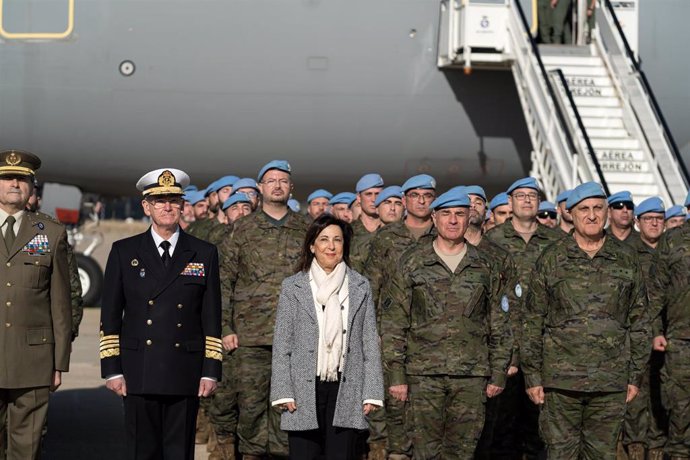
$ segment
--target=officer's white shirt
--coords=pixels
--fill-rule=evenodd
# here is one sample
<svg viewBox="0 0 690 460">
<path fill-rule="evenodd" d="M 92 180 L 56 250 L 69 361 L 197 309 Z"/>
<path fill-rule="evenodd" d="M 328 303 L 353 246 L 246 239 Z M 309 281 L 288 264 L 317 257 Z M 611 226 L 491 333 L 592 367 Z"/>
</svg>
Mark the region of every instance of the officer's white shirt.
<svg viewBox="0 0 690 460">
<path fill-rule="evenodd" d="M 15 236 L 17 235 L 25 212 L 24 210 L 18 212 L 13 215 L 16 220 L 13 227 Z M 11 214 L 9 214 L 0 208 L 0 222 L 3 238 L 6 233 L 7 228 L 6 221 L 7 217 Z"/>
<path fill-rule="evenodd" d="M 169 254 L 172 258 L 177 243 L 179 239 L 180 230 L 178 226 L 174 234 L 167 240 L 171 245 L 169 249 Z M 158 250 L 159 256 L 163 256 L 163 248 L 160 246 L 162 242 L 166 240 L 156 233 L 152 225 L 151 230 L 151 234 Z"/>
</svg>

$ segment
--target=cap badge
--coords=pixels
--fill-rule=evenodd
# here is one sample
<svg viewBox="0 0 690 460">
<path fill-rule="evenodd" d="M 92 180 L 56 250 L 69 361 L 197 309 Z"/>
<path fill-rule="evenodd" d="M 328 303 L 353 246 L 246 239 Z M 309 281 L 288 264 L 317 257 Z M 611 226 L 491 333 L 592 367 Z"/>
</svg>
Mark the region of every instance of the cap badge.
<svg viewBox="0 0 690 460">
<path fill-rule="evenodd" d="M 6 163 L 11 166 L 16 166 L 21 163 L 21 158 L 15 152 L 11 152 L 6 158 Z"/>
<path fill-rule="evenodd" d="M 136 259 L 132 259 L 131 264 L 131 266 L 135 267 L 139 265 L 139 261 Z"/>
<path fill-rule="evenodd" d="M 162 187 L 171 187 L 175 185 L 175 178 L 173 174 L 168 170 L 166 170 L 159 176 L 158 181 L 158 185 Z"/>
</svg>

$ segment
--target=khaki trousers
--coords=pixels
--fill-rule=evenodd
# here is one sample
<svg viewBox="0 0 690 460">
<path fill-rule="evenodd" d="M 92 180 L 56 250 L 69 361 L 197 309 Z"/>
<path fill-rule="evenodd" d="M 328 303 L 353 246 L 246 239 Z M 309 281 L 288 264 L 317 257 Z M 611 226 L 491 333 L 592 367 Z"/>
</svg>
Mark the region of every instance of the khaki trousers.
<svg viewBox="0 0 690 460">
<path fill-rule="evenodd" d="M 39 387 L 35 388 L 11 389 L 0 389 L 0 422 L 4 429 L 0 430 L 7 433 L 7 437 L 1 436 L 0 441 L 3 451 L 6 447 L 6 459 L 11 460 L 21 460 L 38 459 L 40 452 L 40 444 L 42 432 L 47 418 L 49 395 L 49 387 Z"/>
</svg>

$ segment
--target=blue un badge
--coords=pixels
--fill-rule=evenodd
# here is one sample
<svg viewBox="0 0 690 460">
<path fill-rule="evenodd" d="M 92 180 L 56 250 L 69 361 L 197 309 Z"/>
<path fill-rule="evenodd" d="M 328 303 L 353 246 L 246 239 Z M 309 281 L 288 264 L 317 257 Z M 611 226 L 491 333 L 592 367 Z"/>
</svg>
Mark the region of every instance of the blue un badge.
<svg viewBox="0 0 690 460">
<path fill-rule="evenodd" d="M 145 278 L 146 275 L 145 270 L 143 267 L 140 271 L 140 276 L 141 278 Z"/>
<path fill-rule="evenodd" d="M 522 294 L 522 289 L 520 284 L 518 282 L 515 287 L 515 293 L 518 298 L 521 298 Z"/>
<path fill-rule="evenodd" d="M 505 295 L 504 295 L 501 300 L 501 307 L 504 312 L 508 312 L 509 310 L 509 301 L 507 296 Z"/>
</svg>

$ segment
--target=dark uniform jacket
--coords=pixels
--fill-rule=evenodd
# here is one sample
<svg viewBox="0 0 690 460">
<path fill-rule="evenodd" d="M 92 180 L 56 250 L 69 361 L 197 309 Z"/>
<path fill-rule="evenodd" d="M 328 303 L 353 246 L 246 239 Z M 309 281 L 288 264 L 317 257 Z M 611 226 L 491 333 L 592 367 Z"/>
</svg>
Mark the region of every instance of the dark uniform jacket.
<svg viewBox="0 0 690 460">
<path fill-rule="evenodd" d="M 170 267 L 165 270 L 150 230 L 143 233 L 114 243 L 106 266 L 101 313 L 101 338 L 100 353 L 102 377 L 124 374 L 128 392 L 134 394 L 179 395 L 197 395 L 201 376 L 221 379 L 222 343 L 220 339 L 221 301 L 217 250 L 215 246 L 180 231 L 179 239 L 172 255 Z"/>
<path fill-rule="evenodd" d="M 0 338 L 3 361 L 0 371 L 0 388 L 22 388 L 47 386 L 51 384 L 54 370 L 65 372 L 69 370 L 69 359 L 71 347 L 71 326 L 70 285 L 67 258 L 67 241 L 64 226 L 25 211 L 13 246 L 8 254 L 4 241 L 0 241 L 0 299 L 1 303 Z"/>
</svg>

